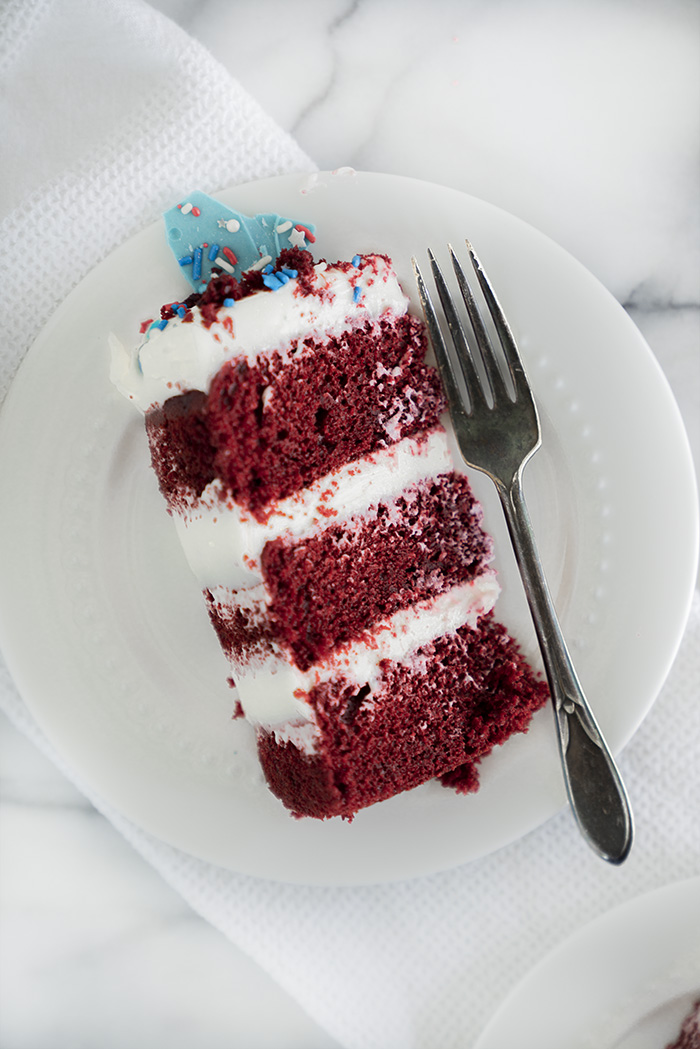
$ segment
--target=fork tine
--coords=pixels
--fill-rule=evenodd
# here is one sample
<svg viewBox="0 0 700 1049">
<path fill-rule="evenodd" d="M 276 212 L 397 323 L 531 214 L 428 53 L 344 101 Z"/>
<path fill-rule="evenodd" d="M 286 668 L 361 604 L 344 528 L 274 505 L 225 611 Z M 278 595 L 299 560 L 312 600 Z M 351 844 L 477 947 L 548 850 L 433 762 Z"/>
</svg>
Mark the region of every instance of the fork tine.
<svg viewBox="0 0 700 1049">
<path fill-rule="evenodd" d="M 471 406 L 475 407 L 477 403 L 485 405 L 486 403 L 482 386 L 466 336 L 441 270 L 430 248 L 428 252 L 434 279 L 453 341 L 454 353 L 458 361 L 470 401 Z"/>
<path fill-rule="evenodd" d="M 482 358 L 486 372 L 491 393 L 495 403 L 509 395 L 500 370 L 478 305 L 458 259 L 451 245 L 448 245 L 453 267 L 472 327 L 478 348 Z"/>
<path fill-rule="evenodd" d="M 523 395 L 531 396 L 529 384 L 515 340 L 503 310 L 479 259 L 468 238 L 465 242 L 470 256 L 471 262 L 500 339 L 504 354 L 515 389 L 518 396 Z"/>
<path fill-rule="evenodd" d="M 424 313 L 428 330 L 435 354 L 450 413 L 455 422 L 460 413 L 464 413 L 465 409 L 458 385 L 452 359 L 443 336 L 432 302 L 416 259 L 413 257 L 412 262 L 420 299 Z"/>
</svg>

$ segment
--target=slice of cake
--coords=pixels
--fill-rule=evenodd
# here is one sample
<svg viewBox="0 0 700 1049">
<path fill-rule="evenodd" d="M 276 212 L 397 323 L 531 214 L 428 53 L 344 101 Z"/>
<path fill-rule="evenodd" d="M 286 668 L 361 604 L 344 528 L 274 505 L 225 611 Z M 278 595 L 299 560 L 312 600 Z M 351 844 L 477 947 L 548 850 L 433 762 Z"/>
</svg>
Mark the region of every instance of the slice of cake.
<svg viewBox="0 0 700 1049">
<path fill-rule="evenodd" d="M 682 1023 L 681 1028 L 676 1039 L 667 1045 L 666 1049 L 700 1049 L 700 998 L 694 1004 L 691 1010 Z"/>
<path fill-rule="evenodd" d="M 199 580 L 238 695 L 237 708 L 256 728 L 260 760 L 270 789 L 297 815 L 350 817 L 361 808 L 437 777 L 460 790 L 476 789 L 478 760 L 516 731 L 523 731 L 547 693 L 491 611 L 500 590 L 491 566 L 493 544 L 481 527 L 481 510 L 464 475 L 456 472 L 440 417 L 445 406 L 437 372 L 425 363 L 426 337 L 385 255 L 365 254 L 332 264 L 312 258 L 313 227 L 272 214 L 249 219 L 198 193 L 165 215 L 169 241 L 194 290 L 185 300 L 166 305 L 132 353 L 113 345 L 112 381 L 144 412 L 153 466 L 191 568 Z"/>
</svg>

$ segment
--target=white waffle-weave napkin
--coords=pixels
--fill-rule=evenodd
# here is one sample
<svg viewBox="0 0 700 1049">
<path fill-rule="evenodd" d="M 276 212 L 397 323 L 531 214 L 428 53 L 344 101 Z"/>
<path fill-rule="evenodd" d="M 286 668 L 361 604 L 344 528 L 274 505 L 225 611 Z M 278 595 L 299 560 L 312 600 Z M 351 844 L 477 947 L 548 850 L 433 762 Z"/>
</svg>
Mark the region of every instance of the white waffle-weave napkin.
<svg viewBox="0 0 700 1049">
<path fill-rule="evenodd" d="M 700 703 L 700 598 L 696 598 L 684 644 L 671 676 L 651 714 L 620 759 L 637 815 L 637 841 L 629 861 L 619 870 L 602 865 L 583 845 L 567 812 L 493 856 L 451 872 L 393 885 L 347 889 L 285 886 L 227 872 L 185 855 L 143 833 L 86 790 L 95 805 L 190 904 L 260 963 L 348 1049 L 462 1049 L 469 1046 L 515 980 L 569 932 L 628 897 L 700 872 Z M 24 353 L 60 301 L 98 261 L 195 185 L 211 192 L 224 185 L 294 170 L 312 170 L 314 165 L 198 44 L 139 0 L 8 0 L 0 11 L 0 77 L 3 81 L 4 171 L 1 236 L 5 301 L 0 359 L 0 398 Z M 0 664 L 0 703 L 9 716 L 80 787 L 80 782 L 43 737 Z"/>
</svg>

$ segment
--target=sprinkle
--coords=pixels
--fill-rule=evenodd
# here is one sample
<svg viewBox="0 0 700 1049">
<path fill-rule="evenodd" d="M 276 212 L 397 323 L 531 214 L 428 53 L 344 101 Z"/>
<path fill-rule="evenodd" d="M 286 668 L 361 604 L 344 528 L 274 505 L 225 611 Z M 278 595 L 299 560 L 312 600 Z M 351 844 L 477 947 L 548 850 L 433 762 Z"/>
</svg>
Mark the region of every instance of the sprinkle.
<svg viewBox="0 0 700 1049">
<path fill-rule="evenodd" d="M 218 253 L 219 249 L 219 245 L 214 244 L 209 248 L 208 257 L 209 261 L 214 261 Z"/>
<path fill-rule="evenodd" d="M 181 206 L 181 211 L 183 215 L 185 215 L 189 213 L 189 212 L 193 210 L 192 204 L 188 202 L 188 203 L 185 204 Z"/>
<path fill-rule="evenodd" d="M 264 269 L 268 264 L 272 262 L 271 256 L 266 255 L 261 258 L 248 269 L 255 271 Z"/>
<path fill-rule="evenodd" d="M 278 235 L 286 232 L 292 228 L 292 222 L 288 220 L 275 227 L 275 231 Z"/>
<path fill-rule="evenodd" d="M 192 280 L 197 280 L 201 277 L 202 257 L 202 248 L 196 248 L 194 252 L 194 258 L 192 276 Z"/>
<path fill-rule="evenodd" d="M 268 274 L 273 272 L 273 268 L 271 263 L 269 263 L 263 268 L 262 272 L 265 274 Z"/>
<path fill-rule="evenodd" d="M 192 213 L 195 217 L 199 217 L 201 213 L 200 209 L 199 208 L 195 206 L 196 207 L 192 207 Z"/>
<path fill-rule="evenodd" d="M 192 264 L 193 260 L 192 256 L 182 256 L 178 261 L 180 266 L 183 267 L 187 265 Z"/>
<path fill-rule="evenodd" d="M 294 228 L 299 232 L 303 232 L 305 236 L 310 243 L 314 243 L 316 239 L 314 235 L 310 231 L 307 227 L 302 224 L 296 224 Z"/>
<path fill-rule="evenodd" d="M 226 221 L 226 227 L 227 231 L 233 233 L 237 232 L 240 228 L 240 223 L 235 219 L 230 219 Z"/>
<path fill-rule="evenodd" d="M 355 255 L 352 260 L 352 264 L 355 268 L 359 268 L 360 266 L 361 260 L 361 256 L 359 255 Z"/>
<path fill-rule="evenodd" d="M 283 284 L 274 273 L 266 273 L 263 277 L 263 282 L 265 286 L 272 290 L 278 290 L 283 287 Z"/>
<path fill-rule="evenodd" d="M 182 305 L 178 307 L 177 312 L 178 316 L 182 319 L 186 316 L 187 311 L 185 307 Z"/>
<path fill-rule="evenodd" d="M 289 242 L 292 247 L 304 249 L 306 248 L 306 240 L 303 232 L 294 228 L 289 235 Z"/>
<path fill-rule="evenodd" d="M 359 286 L 355 286 L 353 292 L 353 300 L 356 304 L 362 296 L 362 290 Z"/>
<path fill-rule="evenodd" d="M 234 305 L 235 301 L 234 299 L 229 297 L 230 298 L 225 298 L 223 301 L 223 305 L 226 307 L 231 307 Z"/>
<path fill-rule="evenodd" d="M 237 257 L 231 249 L 227 247 L 223 247 L 222 249 L 224 256 L 228 259 L 231 264 L 235 266 L 238 261 Z"/>
<path fill-rule="evenodd" d="M 153 326 L 159 329 L 159 330 L 163 330 L 167 324 L 168 323 L 167 319 L 162 319 L 154 323 L 156 324 Z"/>
<path fill-rule="evenodd" d="M 287 267 L 282 267 L 281 272 L 289 278 L 296 278 L 298 275 L 298 271 Z"/>
<path fill-rule="evenodd" d="M 216 265 L 220 267 L 229 273 L 233 273 L 233 266 L 228 263 L 225 259 L 220 256 L 216 259 Z"/>
<path fill-rule="evenodd" d="M 283 271 L 277 271 L 275 275 L 279 281 L 283 284 L 289 283 L 290 277 Z"/>
</svg>

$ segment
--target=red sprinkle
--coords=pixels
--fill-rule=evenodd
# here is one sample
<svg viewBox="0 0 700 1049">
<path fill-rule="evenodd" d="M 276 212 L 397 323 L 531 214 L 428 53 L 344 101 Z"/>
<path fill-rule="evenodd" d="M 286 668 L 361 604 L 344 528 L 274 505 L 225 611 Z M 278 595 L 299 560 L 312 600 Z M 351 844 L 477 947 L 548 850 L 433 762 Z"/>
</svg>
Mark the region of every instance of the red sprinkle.
<svg viewBox="0 0 700 1049">
<path fill-rule="evenodd" d="M 193 206 L 191 210 L 192 214 L 196 217 L 198 217 L 201 213 L 200 209 L 198 207 L 194 206 Z"/>
<path fill-rule="evenodd" d="M 316 239 L 314 235 L 310 232 L 308 228 L 301 224 L 298 224 L 294 226 L 296 230 L 304 233 L 307 239 L 310 243 L 314 243 Z"/>
<path fill-rule="evenodd" d="M 142 322 L 140 326 L 140 334 L 144 334 L 153 322 L 153 318 Z"/>
<path fill-rule="evenodd" d="M 231 249 L 227 247 L 223 247 L 222 252 L 223 254 L 231 264 L 236 265 L 238 261 L 237 257 Z"/>
</svg>

